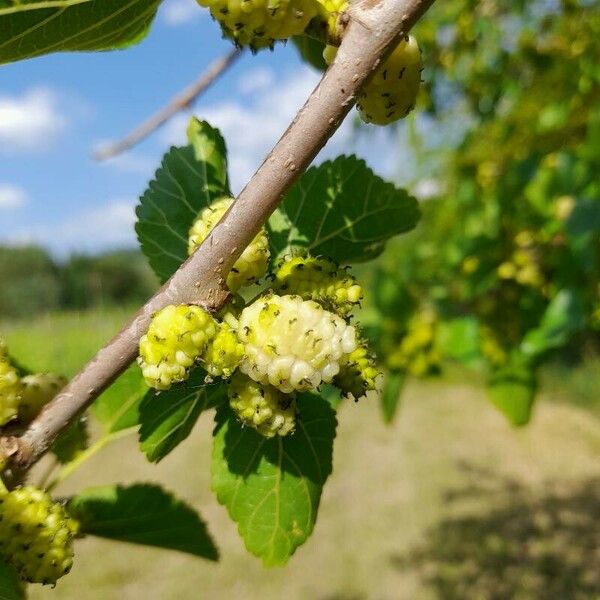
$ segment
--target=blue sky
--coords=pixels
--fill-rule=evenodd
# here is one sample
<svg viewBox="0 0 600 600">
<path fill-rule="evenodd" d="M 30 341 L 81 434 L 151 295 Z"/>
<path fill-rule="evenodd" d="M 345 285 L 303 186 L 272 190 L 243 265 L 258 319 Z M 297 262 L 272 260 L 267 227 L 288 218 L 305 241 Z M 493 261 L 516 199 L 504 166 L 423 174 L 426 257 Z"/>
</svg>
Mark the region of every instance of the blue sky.
<svg viewBox="0 0 600 600">
<path fill-rule="evenodd" d="M 95 252 L 110 248 L 136 245 L 133 229 L 135 203 L 169 145 L 183 143 L 185 127 L 189 114 L 182 114 L 129 153 L 103 164 L 92 160 L 91 151 L 107 141 L 117 139 L 167 102 L 170 97 L 191 83 L 210 62 L 230 49 L 230 42 L 221 39 L 219 28 L 193 0 L 165 0 L 150 34 L 140 45 L 118 52 L 57 54 L 0 67 L 0 244 L 38 243 L 60 258 L 74 251 Z M 246 55 L 200 100 L 193 112 L 222 129 L 229 147 L 231 177 L 235 190 L 239 190 L 276 141 L 318 80 L 318 74 L 302 63 L 291 44 L 254 56 Z M 372 128 L 370 134 L 356 137 L 349 118 L 319 159 L 351 151 L 367 158 L 372 167 L 383 175 L 391 176 L 399 165 L 397 133 Z"/>
</svg>

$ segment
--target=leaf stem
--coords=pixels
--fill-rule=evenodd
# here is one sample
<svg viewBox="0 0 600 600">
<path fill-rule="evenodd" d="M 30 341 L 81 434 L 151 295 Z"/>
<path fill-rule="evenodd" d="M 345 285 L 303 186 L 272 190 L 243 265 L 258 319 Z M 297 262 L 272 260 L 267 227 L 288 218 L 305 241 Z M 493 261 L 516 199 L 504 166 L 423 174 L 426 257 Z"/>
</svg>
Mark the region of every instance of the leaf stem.
<svg viewBox="0 0 600 600">
<path fill-rule="evenodd" d="M 59 484 L 63 482 L 77 470 L 88 460 L 110 443 L 117 440 L 125 437 L 137 431 L 136 427 L 126 429 L 104 435 L 82 452 L 71 462 L 63 466 L 51 482 L 46 486 L 46 490 L 50 492 L 56 488 Z"/>
</svg>

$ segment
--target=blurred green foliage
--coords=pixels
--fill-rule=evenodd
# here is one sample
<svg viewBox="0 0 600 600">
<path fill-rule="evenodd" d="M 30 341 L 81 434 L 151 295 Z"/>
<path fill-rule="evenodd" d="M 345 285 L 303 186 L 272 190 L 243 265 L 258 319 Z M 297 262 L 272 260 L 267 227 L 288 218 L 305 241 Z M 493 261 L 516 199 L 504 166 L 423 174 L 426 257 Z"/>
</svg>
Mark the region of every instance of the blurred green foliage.
<svg viewBox="0 0 600 600">
<path fill-rule="evenodd" d="M 43 249 L 36 247 L 0 247 L 0 316 L 4 318 L 24 316 L 61 309 L 81 309 L 109 305 L 125 305 L 140 304 L 150 296 L 156 288 L 157 281 L 140 252 L 126 250 L 107 253 L 96 256 L 74 255 L 64 262 L 57 262 Z"/>
<path fill-rule="evenodd" d="M 516 425 L 529 421 L 538 367 L 557 352 L 573 360 L 598 347 L 600 326 L 600 27 L 600 2 L 587 0 L 516 2 L 462 0 L 438 3 L 416 30 L 427 62 L 427 112 L 411 123 L 408 141 L 418 156 L 413 184 L 426 172 L 431 196 L 422 203 L 424 218 L 418 231 L 399 240 L 383 261 L 380 274 L 373 278 L 372 336 L 388 371 L 424 376 L 439 372 L 445 359 L 482 363 L 489 369 L 490 399 Z M 454 144 L 448 145 L 448 129 L 453 131 Z"/>
</svg>

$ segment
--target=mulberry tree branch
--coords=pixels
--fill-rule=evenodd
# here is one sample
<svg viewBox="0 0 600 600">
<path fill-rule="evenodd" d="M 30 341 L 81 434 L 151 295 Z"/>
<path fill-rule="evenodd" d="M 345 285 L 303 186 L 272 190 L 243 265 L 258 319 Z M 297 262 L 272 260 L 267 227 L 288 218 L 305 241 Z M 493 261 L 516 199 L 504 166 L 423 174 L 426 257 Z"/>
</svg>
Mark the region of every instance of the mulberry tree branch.
<svg viewBox="0 0 600 600">
<path fill-rule="evenodd" d="M 337 129 L 354 104 L 358 91 L 393 46 L 417 21 L 435 0 L 359 0 L 351 5 L 349 22 L 335 60 L 281 138 L 222 219 L 195 252 L 132 319 L 79 373 L 40 414 L 21 435 L 0 439 L 0 448 L 7 462 L 16 472 L 27 469 L 45 453 L 60 432 L 92 403 L 96 397 L 116 379 L 136 357 L 139 339 L 146 331 L 153 313 L 168 304 L 197 303 L 214 312 L 226 302 L 228 295 L 224 278 L 236 260 L 281 201 L 285 193 L 308 166 Z"/>
<path fill-rule="evenodd" d="M 121 140 L 113 144 L 98 149 L 92 154 L 96 160 L 105 160 L 116 156 L 130 149 L 142 141 L 163 125 L 177 113 L 188 108 L 229 69 L 242 54 L 242 49 L 234 48 L 230 52 L 219 58 L 210 65 L 193 84 L 172 99 L 167 105 L 138 126 Z"/>
</svg>

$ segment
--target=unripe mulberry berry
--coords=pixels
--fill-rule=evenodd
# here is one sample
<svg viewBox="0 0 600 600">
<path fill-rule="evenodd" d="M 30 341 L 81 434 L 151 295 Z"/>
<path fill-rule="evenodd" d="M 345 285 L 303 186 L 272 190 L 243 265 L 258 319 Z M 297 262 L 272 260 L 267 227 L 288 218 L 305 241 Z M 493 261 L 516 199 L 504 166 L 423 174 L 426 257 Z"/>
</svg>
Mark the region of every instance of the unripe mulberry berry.
<svg viewBox="0 0 600 600">
<path fill-rule="evenodd" d="M 298 295 L 306 300 L 310 299 L 322 304 L 325 308 L 346 317 L 360 301 L 363 296 L 363 290 L 354 277 L 344 269 L 339 267 L 332 261 L 323 257 L 293 257 L 285 260 L 274 275 L 274 287 L 277 292 Z"/>
<path fill-rule="evenodd" d="M 49 373 L 40 373 L 42 374 L 29 375 L 22 378 L 22 384 L 21 399 L 18 411 L 18 417 L 20 422 L 27 423 L 34 419 L 41 410 L 66 384 L 67 380 L 62 376 Z"/>
<path fill-rule="evenodd" d="M 260 384 L 237 371 L 230 383 L 228 390 L 230 406 L 242 424 L 252 427 L 265 437 L 270 438 L 276 435 L 283 436 L 287 435 L 295 429 L 296 404 L 294 395 L 284 394 L 272 386 Z"/>
<path fill-rule="evenodd" d="M 208 345 L 202 356 L 202 361 L 205 368 L 208 373 L 213 376 L 219 376 L 227 379 L 231 377 L 233 373 L 239 365 L 244 355 L 244 345 L 239 341 L 235 331 L 226 323 L 221 323 L 218 328 L 218 332 Z"/>
<path fill-rule="evenodd" d="M 238 294 L 232 294 L 228 302 L 216 314 L 217 318 L 223 322 L 228 324 L 233 330 L 237 329 L 239 317 L 246 304 L 244 298 Z"/>
<path fill-rule="evenodd" d="M 240 257 L 236 262 L 227 277 L 227 284 L 230 290 L 235 291 L 242 287 L 258 281 L 266 274 L 270 255 L 268 236 L 264 227 L 245 249 Z M 192 226 L 189 232 L 188 253 L 191 254 L 206 238 L 234 201 L 234 198 L 223 198 L 201 211 L 199 216 Z"/>
<path fill-rule="evenodd" d="M 70 571 L 73 561 L 72 541 L 78 530 L 78 523 L 71 518 L 61 504 L 53 502 L 48 494 L 32 486 L 26 486 L 12 491 L 0 497 L 0 551 L 2 558 L 17 570 L 22 580 L 33 583 L 54 584 L 61 577 Z"/>
<path fill-rule="evenodd" d="M 20 400 L 22 387 L 20 378 L 16 370 L 10 363 L 6 355 L 4 358 L 0 358 L 0 426 L 4 425 L 17 416 Z"/>
<path fill-rule="evenodd" d="M 437 324 L 437 316 L 433 313 L 425 311 L 416 315 L 409 324 L 408 329 L 396 351 L 389 354 L 387 358 L 388 366 L 392 369 L 399 369 L 404 370 L 417 377 L 421 377 L 440 370 L 442 357 L 435 340 Z"/>
<path fill-rule="evenodd" d="M 238 46 L 249 46 L 253 51 L 268 47 L 272 47 L 277 40 L 284 40 L 303 33 L 311 19 L 318 14 L 318 3 L 314 0 L 198 0 L 199 4 L 210 9 L 211 15 L 220 25 L 225 36 L 231 38 Z"/>
<path fill-rule="evenodd" d="M 334 383 L 344 394 L 357 400 L 361 399 L 370 391 L 378 391 L 380 380 L 382 376 L 381 372 L 377 369 L 374 357 L 369 352 L 367 344 L 363 342 L 351 353 L 347 357 L 341 366 L 340 371 L 334 379 Z"/>
<path fill-rule="evenodd" d="M 338 44 L 340 39 L 341 29 L 339 20 L 341 15 L 348 9 L 349 4 L 348 0 L 319 0 L 321 16 L 327 25 L 327 39 Z M 331 63 L 325 59 L 328 64 Z"/>
<path fill-rule="evenodd" d="M 357 108 L 361 117 L 365 122 L 381 125 L 386 125 L 405 117 L 411 112 L 415 105 L 421 81 L 422 64 L 421 53 L 415 38 L 407 36 L 394 50 L 390 56 L 379 66 L 370 82 L 365 85 L 357 100 Z"/>
<path fill-rule="evenodd" d="M 204 310 L 197 306 L 180 305 L 180 306 L 169 305 L 154 315 L 147 334 L 140 339 L 138 361 L 146 382 L 149 386 L 159 390 L 169 389 L 172 384 L 186 380 L 189 375 L 189 370 L 216 334 L 218 329 L 215 320 Z"/>
<path fill-rule="evenodd" d="M 328 383 L 339 373 L 340 364 L 357 346 L 355 329 L 337 315 L 326 310 L 314 301 L 306 301 L 298 296 L 284 296 L 270 295 L 259 299 L 244 309 L 239 320 L 238 336 L 244 344 L 245 355 L 240 366 L 240 370 L 259 383 L 272 385 L 285 393 L 315 389 L 323 382 Z"/>
</svg>

